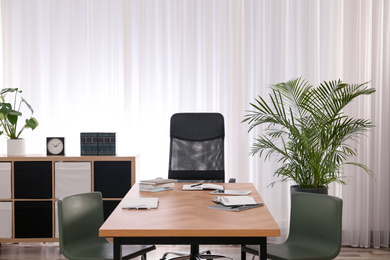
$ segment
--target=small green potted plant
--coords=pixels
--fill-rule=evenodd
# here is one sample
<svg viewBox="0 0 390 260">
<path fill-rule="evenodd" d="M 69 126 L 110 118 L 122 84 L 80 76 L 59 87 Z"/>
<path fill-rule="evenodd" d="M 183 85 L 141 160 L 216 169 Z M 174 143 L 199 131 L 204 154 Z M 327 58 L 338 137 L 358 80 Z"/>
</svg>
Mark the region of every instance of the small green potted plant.
<svg viewBox="0 0 390 260">
<path fill-rule="evenodd" d="M 24 139 L 21 139 L 20 136 L 25 129 L 29 128 L 33 130 L 38 126 L 38 122 L 36 118 L 32 117 L 34 111 L 30 104 L 24 99 L 21 96 L 22 91 L 17 88 L 3 88 L 0 93 L 0 126 L 3 128 L 0 134 L 4 134 L 3 133 L 9 137 L 7 141 L 7 155 L 24 155 L 25 144 Z M 25 105 L 30 112 L 31 112 L 31 116 L 23 121 L 19 120 L 23 116 L 21 111 L 22 105 Z M 7 102 L 9 98 L 14 103 Z"/>
<path fill-rule="evenodd" d="M 373 177 L 372 173 L 365 165 L 347 160 L 356 155 L 356 150 L 351 146 L 352 142 L 357 142 L 358 137 L 374 126 L 369 120 L 353 118 L 343 113 L 344 108 L 357 97 L 374 93 L 374 89 L 368 88 L 367 83 L 356 85 L 350 85 L 340 81 L 323 82 L 318 87 L 314 87 L 300 78 L 283 83 L 271 85 L 271 92 L 269 96 L 269 102 L 264 98 L 259 96 L 251 105 L 253 109 L 246 114 L 243 121 L 249 123 L 249 132 L 262 124 L 266 127 L 257 137 L 251 149 L 251 154 L 265 155 L 265 159 L 275 156 L 282 166 L 276 170 L 275 175 L 281 178 L 277 182 L 293 181 L 296 185 L 292 186 L 292 191 L 298 188 L 302 191 L 309 188 L 311 192 L 327 193 L 328 185 L 333 182 L 342 184 L 346 183 L 341 173 L 343 165 L 348 164 L 358 166 Z"/>
</svg>

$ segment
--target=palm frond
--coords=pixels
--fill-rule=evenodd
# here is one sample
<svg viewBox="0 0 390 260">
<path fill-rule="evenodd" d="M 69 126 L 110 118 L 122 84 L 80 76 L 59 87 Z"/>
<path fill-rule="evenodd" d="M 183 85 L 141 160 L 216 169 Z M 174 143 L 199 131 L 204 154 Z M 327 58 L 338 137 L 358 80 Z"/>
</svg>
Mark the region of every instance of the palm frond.
<svg viewBox="0 0 390 260">
<path fill-rule="evenodd" d="M 307 187 L 326 186 L 332 182 L 346 184 L 340 173 L 343 166 L 349 158 L 356 155 L 356 151 L 348 143 L 358 141 L 359 136 L 363 135 L 374 125 L 367 119 L 357 119 L 344 115 L 344 108 L 359 96 L 373 94 L 375 90 L 368 87 L 367 83 L 351 85 L 344 83 L 340 80 L 321 83 L 318 87 L 314 87 L 300 77 L 289 81 L 276 84 L 271 86 L 272 91 L 268 96 L 268 102 L 259 95 L 255 102 L 250 104 L 253 110 L 247 112 L 242 122 L 248 123 L 250 132 L 259 125 L 265 125 L 263 132 L 256 138 L 251 150 L 252 155 L 258 154 L 266 159 L 276 156 L 278 161 L 283 164 L 274 174 L 280 177 L 281 181 L 292 180 L 298 184 Z M 372 174 L 365 165 L 348 162 L 348 163 L 365 169 L 367 173 Z"/>
</svg>

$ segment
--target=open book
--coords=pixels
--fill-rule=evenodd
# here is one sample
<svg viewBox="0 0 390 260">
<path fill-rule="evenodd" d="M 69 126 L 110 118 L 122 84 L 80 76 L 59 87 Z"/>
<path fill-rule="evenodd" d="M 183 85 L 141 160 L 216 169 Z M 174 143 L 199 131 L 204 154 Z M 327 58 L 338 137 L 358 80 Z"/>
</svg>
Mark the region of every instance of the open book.
<svg viewBox="0 0 390 260">
<path fill-rule="evenodd" d="M 185 191 L 203 190 L 224 190 L 224 187 L 221 185 L 210 183 L 198 183 L 200 184 L 195 184 L 183 185 L 182 190 Z"/>
<path fill-rule="evenodd" d="M 253 197 L 247 196 L 217 196 L 217 197 L 212 198 L 213 202 L 219 203 L 225 206 L 236 206 L 249 205 L 253 205 L 257 204 Z"/>
</svg>

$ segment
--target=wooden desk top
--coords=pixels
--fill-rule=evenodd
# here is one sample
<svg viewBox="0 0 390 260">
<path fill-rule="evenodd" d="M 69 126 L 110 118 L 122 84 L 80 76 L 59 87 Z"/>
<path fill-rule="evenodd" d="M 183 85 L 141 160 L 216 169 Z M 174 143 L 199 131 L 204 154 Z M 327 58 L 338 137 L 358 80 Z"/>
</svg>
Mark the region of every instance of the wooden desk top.
<svg viewBox="0 0 390 260">
<path fill-rule="evenodd" d="M 210 209 L 207 206 L 213 205 L 212 198 L 216 195 L 210 194 L 210 190 L 202 191 L 181 191 L 183 183 L 176 183 L 174 189 L 157 193 L 139 191 L 139 185 L 137 182 L 127 194 L 126 197 L 159 197 L 159 203 L 158 209 L 142 210 L 132 210 L 122 209 L 122 201 L 119 205 L 101 227 L 98 234 L 103 237 L 218 237 L 269 237 L 280 236 L 280 229 L 266 206 L 251 209 L 238 212 Z M 225 189 L 248 190 L 252 191 L 251 195 L 258 203 L 263 201 L 253 184 L 249 183 L 223 183 Z"/>
</svg>

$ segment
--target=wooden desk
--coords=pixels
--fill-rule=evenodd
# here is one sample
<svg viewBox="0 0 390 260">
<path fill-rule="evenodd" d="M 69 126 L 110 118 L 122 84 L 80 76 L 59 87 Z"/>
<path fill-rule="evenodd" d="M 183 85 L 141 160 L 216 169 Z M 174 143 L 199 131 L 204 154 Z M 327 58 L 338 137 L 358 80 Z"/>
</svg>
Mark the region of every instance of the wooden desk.
<svg viewBox="0 0 390 260">
<path fill-rule="evenodd" d="M 114 237 L 114 259 L 121 259 L 121 244 L 189 244 L 193 245 L 206 244 L 258 244 L 260 248 L 260 259 L 266 259 L 266 237 L 280 236 L 280 230 L 266 206 L 238 212 L 209 209 L 206 207 L 213 204 L 212 199 L 215 195 L 210 194 L 210 191 L 181 191 L 183 183 L 176 183 L 173 190 L 154 193 L 140 192 L 138 184 L 134 185 L 125 197 L 159 197 L 159 209 L 143 210 L 122 210 L 122 201 L 98 231 L 101 237 Z M 247 183 L 223 183 L 225 189 L 252 190 L 252 195 L 258 203 L 263 201 L 253 184 Z M 198 250 L 195 246 L 193 250 Z"/>
</svg>

